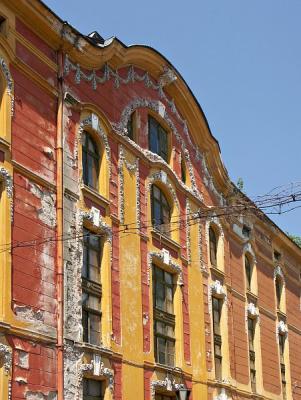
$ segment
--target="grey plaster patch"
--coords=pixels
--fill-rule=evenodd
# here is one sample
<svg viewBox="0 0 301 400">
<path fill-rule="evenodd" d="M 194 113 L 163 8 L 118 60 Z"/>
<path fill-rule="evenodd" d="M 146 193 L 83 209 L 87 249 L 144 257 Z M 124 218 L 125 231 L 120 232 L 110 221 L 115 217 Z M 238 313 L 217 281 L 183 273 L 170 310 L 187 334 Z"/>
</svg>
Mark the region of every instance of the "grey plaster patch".
<svg viewBox="0 0 301 400">
<path fill-rule="evenodd" d="M 39 391 L 35 392 L 31 391 L 27 391 L 29 392 L 26 392 L 25 397 L 26 400 L 56 400 L 57 398 L 57 392 L 52 391 L 45 394 L 44 393 Z"/>
<path fill-rule="evenodd" d="M 14 311 L 17 317 L 21 320 L 28 323 L 31 323 L 33 328 L 38 332 L 50 335 L 51 336 L 56 336 L 56 330 L 54 327 L 46 325 L 44 321 L 44 312 L 41 310 L 34 310 L 32 307 L 23 305 L 14 305 Z"/>
<path fill-rule="evenodd" d="M 18 351 L 18 366 L 22 368 L 27 369 L 29 368 L 29 354 L 27 352 L 23 351 Z"/>
<path fill-rule="evenodd" d="M 56 208 L 55 204 L 56 202 L 56 198 L 55 194 L 51 192 L 44 188 L 42 189 L 36 184 L 30 182 L 30 189 L 31 193 L 41 200 L 41 208 L 37 210 L 39 219 L 44 223 L 52 228 L 56 227 Z"/>
</svg>

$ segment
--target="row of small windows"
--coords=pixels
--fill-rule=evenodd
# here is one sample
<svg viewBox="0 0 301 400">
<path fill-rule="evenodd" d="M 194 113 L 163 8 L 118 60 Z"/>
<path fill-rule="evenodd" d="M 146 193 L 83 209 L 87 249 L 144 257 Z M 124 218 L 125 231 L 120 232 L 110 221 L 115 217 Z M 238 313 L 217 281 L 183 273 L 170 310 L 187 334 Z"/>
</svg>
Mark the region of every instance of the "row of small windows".
<svg viewBox="0 0 301 400">
<path fill-rule="evenodd" d="M 84 184 L 96 190 L 100 188 L 98 186 L 100 167 L 100 152 L 96 142 L 90 134 L 86 130 L 83 134 L 82 159 L 83 177 Z M 168 133 L 155 118 L 149 116 L 148 120 L 149 134 L 148 133 L 149 141 L 149 150 L 163 158 L 168 163 L 169 153 Z M 130 139 L 135 140 L 135 129 L 134 114 L 132 114 L 127 125 L 127 135 Z M 183 156 L 181 159 L 181 178 L 184 183 L 186 183 L 186 166 Z"/>
</svg>

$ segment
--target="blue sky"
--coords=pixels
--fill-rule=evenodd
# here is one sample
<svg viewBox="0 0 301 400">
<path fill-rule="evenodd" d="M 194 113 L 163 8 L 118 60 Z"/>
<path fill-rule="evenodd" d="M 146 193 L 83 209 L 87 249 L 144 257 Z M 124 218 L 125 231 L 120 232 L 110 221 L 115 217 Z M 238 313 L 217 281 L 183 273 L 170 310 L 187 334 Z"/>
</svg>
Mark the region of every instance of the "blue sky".
<svg viewBox="0 0 301 400">
<path fill-rule="evenodd" d="M 251 196 L 262 195 L 277 186 L 301 181 L 301 41 L 301 0 L 263 0 L 244 1 L 238 0 L 194 0 L 186 1 L 172 0 L 145 2 L 134 0 L 123 1 L 75 0 L 44 0 L 48 6 L 85 35 L 96 29 L 104 38 L 116 36 L 127 45 L 139 43 L 150 45 L 162 53 L 181 73 L 199 101 L 206 115 L 213 134 L 220 143 L 222 157 L 231 178 L 235 183 L 239 177 L 243 177 L 246 193 Z M 274 218 L 275 222 L 285 231 L 301 235 L 301 213 L 300 209 Z"/>
</svg>

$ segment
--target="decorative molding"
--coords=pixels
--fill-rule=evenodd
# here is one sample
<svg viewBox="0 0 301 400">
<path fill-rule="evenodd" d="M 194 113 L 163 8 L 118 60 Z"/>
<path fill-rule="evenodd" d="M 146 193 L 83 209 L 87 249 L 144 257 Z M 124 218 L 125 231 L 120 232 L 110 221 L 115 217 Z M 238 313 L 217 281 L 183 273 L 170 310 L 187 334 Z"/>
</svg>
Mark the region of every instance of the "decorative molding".
<svg viewBox="0 0 301 400">
<path fill-rule="evenodd" d="M 226 296 L 226 292 L 223 286 L 219 280 L 216 280 L 210 285 L 211 297 L 212 295 L 216 297 L 225 299 L 227 295 Z"/>
<path fill-rule="evenodd" d="M 178 214 L 180 214 L 180 207 L 178 199 L 175 191 L 167 175 L 163 170 L 156 172 L 148 178 L 148 183 L 147 187 L 148 189 L 146 192 L 146 205 L 148 202 L 148 194 L 150 191 L 152 184 L 156 182 L 161 182 L 168 191 L 177 209 Z"/>
<path fill-rule="evenodd" d="M 200 193 L 196 184 L 193 167 L 190 158 L 189 152 L 186 148 L 185 143 L 171 119 L 168 115 L 162 102 L 143 98 L 136 98 L 125 107 L 121 114 L 121 120 L 117 123 L 111 122 L 113 128 L 116 133 L 126 138 L 130 143 L 147 157 L 150 161 L 163 163 L 175 176 L 181 186 L 182 186 L 201 201 L 203 201 L 203 195 Z M 148 150 L 142 148 L 132 140 L 128 138 L 127 125 L 131 115 L 136 109 L 141 107 L 150 109 L 160 115 L 164 120 L 171 130 L 176 139 L 180 144 L 185 158 L 192 186 L 191 188 L 182 182 L 174 172 L 166 161 L 162 159 L 162 157 Z"/>
<path fill-rule="evenodd" d="M 226 392 L 226 389 L 224 388 L 222 388 L 220 393 L 218 393 L 220 394 L 216 396 L 215 395 L 214 400 L 228 400 L 229 398 Z"/>
<path fill-rule="evenodd" d="M 78 133 L 79 143 L 82 143 L 82 135 L 84 130 L 88 127 L 98 134 L 98 136 L 103 144 L 109 168 L 109 177 L 111 177 L 111 151 L 107 136 L 102 127 L 101 126 L 99 119 L 97 115 L 92 113 L 91 115 L 81 121 L 79 126 Z M 77 153 L 75 158 L 79 158 L 78 157 Z"/>
<path fill-rule="evenodd" d="M 4 167 L 0 167 L 0 181 L 3 181 L 4 183 L 5 189 L 7 196 L 10 201 L 10 209 L 11 221 L 13 221 L 14 208 L 13 201 L 13 189 L 14 191 L 13 184 L 13 179 L 10 173 Z"/>
<path fill-rule="evenodd" d="M 158 92 L 159 98 L 163 100 L 167 105 L 172 114 L 176 117 L 181 126 L 189 144 L 194 151 L 196 160 L 201 162 L 205 176 L 204 181 L 205 185 L 216 195 L 221 205 L 225 205 L 225 200 L 222 194 L 217 190 L 212 177 L 209 171 L 205 157 L 200 151 L 198 147 L 192 142 L 191 137 L 186 120 L 182 118 L 176 107 L 174 100 L 169 98 L 165 93 L 163 88 L 171 84 L 176 79 L 176 75 L 172 69 L 165 67 L 162 75 L 160 76 L 158 85 L 149 75 L 147 71 L 140 75 L 137 73 L 133 65 L 129 66 L 126 77 L 122 77 L 117 70 L 113 70 L 108 64 L 104 64 L 103 71 L 98 73 L 94 70 L 89 74 L 85 74 L 81 69 L 80 65 L 72 63 L 66 54 L 64 68 L 64 75 L 68 76 L 71 70 L 75 72 L 75 83 L 79 85 L 82 79 L 91 83 L 93 90 L 96 90 L 98 84 L 102 85 L 113 79 L 115 88 L 119 89 L 121 85 L 126 85 L 138 82 L 144 83 L 146 88 L 150 88 Z M 130 115 L 137 107 L 147 107 L 152 104 L 156 106 L 154 111 L 158 112 L 158 102 L 145 99 L 136 99 L 133 101 L 137 103 L 135 108 L 131 105 L 126 107 L 132 111 L 127 110 L 127 118 L 125 118 L 122 125 L 118 124 L 112 124 L 114 129 L 119 133 L 125 135 L 127 131 L 126 126 Z M 164 104 L 160 102 L 164 110 L 164 117 L 168 116 L 167 115 Z M 184 142 L 180 135 L 175 135 L 183 144 Z M 177 133 L 177 129 L 173 129 L 173 133 Z M 175 127 L 171 120 L 168 121 Z M 192 170 L 188 171 L 191 175 Z M 183 149 L 185 154 L 185 145 Z M 198 193 L 196 186 L 195 191 Z M 193 182 L 194 178 L 191 180 Z"/>
<path fill-rule="evenodd" d="M 106 239 L 110 242 L 112 241 L 112 230 L 110 226 L 104 222 L 102 217 L 100 214 L 99 210 L 92 206 L 90 210 L 86 211 L 80 210 L 80 216 L 82 219 L 82 224 L 84 220 L 85 220 L 91 223 L 96 228 L 98 232 L 104 235 Z"/>
<path fill-rule="evenodd" d="M 282 269 L 279 265 L 277 265 L 274 270 L 274 279 L 276 279 L 278 275 L 280 277 L 284 285 L 285 285 L 285 279 Z"/>
<path fill-rule="evenodd" d="M 12 349 L 8 346 L 2 343 L 0 343 L 0 357 L 3 358 L 3 364 L 4 370 L 7 376 L 10 373 L 12 365 Z"/>
<path fill-rule="evenodd" d="M 173 262 L 169 254 L 169 251 L 163 248 L 161 252 L 157 252 L 153 251 L 148 253 L 148 261 L 147 278 L 148 286 L 150 283 L 151 274 L 152 268 L 152 264 L 154 259 L 158 261 L 169 268 L 173 272 L 178 275 L 177 285 L 183 285 L 183 275 L 182 268 L 177 264 Z"/>
<path fill-rule="evenodd" d="M 255 320 L 260 326 L 260 315 L 259 310 L 254 303 L 251 302 L 246 305 L 245 321 L 246 319 L 246 332 L 248 332 L 248 318 L 251 318 Z"/>
<path fill-rule="evenodd" d="M 280 320 L 277 325 L 277 334 L 279 335 L 283 335 L 287 336 L 288 332 L 288 327 L 283 320 Z"/>
<path fill-rule="evenodd" d="M 185 388 L 185 385 L 183 384 L 179 384 L 175 382 L 175 379 L 171 378 L 168 376 L 166 376 L 164 380 L 157 380 L 151 381 L 151 385 L 150 383 L 151 389 L 151 396 L 152 400 L 154 400 L 155 399 L 156 391 L 157 388 L 172 392 L 174 392 L 180 389 Z"/>
<path fill-rule="evenodd" d="M 186 243 L 187 253 L 188 263 L 192 262 L 191 261 L 191 235 L 189 222 L 189 218 L 191 214 L 191 211 L 190 202 L 188 198 L 186 198 Z"/>
<path fill-rule="evenodd" d="M 252 254 L 251 255 L 253 259 L 253 263 L 256 264 L 257 264 L 256 256 L 251 244 L 251 242 L 250 244 L 249 242 L 245 244 L 243 248 L 243 252 L 246 253 Z"/>
<path fill-rule="evenodd" d="M 9 69 L 4 59 L 2 58 L 0 58 L 0 67 L 4 75 L 6 81 L 7 87 L 7 92 L 10 97 L 11 101 L 11 116 L 15 115 L 14 114 L 14 107 L 13 80 Z"/>
<path fill-rule="evenodd" d="M 113 394 L 114 388 L 114 374 L 113 370 L 109 369 L 110 368 L 105 367 L 100 355 L 93 354 L 93 359 L 90 364 L 82 364 L 81 367 L 81 371 L 83 372 L 87 371 L 91 372 L 95 376 L 102 376 L 108 379 L 109 384 L 108 385 L 109 389 Z M 83 373 L 82 376 L 83 378 Z"/>
<path fill-rule="evenodd" d="M 212 314 L 212 297 L 215 297 L 223 300 L 225 304 L 228 304 L 228 300 L 226 291 L 225 289 L 219 280 L 216 280 L 210 284 L 208 288 L 208 310 L 209 314 Z"/>
</svg>

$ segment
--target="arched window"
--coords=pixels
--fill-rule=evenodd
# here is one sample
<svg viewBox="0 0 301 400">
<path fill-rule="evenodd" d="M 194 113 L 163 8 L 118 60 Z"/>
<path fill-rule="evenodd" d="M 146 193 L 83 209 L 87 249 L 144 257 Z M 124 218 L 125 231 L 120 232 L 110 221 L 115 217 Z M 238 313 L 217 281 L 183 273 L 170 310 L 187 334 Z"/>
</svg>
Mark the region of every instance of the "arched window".
<svg viewBox="0 0 301 400">
<path fill-rule="evenodd" d="M 276 297 L 276 301 L 277 309 L 280 309 L 281 307 L 281 301 L 282 295 L 283 285 L 281 277 L 277 275 L 275 279 L 275 285 Z"/>
<path fill-rule="evenodd" d="M 92 188 L 97 190 L 98 188 L 99 167 L 100 159 L 99 152 L 96 144 L 89 133 L 84 132 L 83 137 L 82 159 L 83 171 L 83 178 L 84 184 Z"/>
<path fill-rule="evenodd" d="M 168 135 L 167 133 L 159 123 L 158 121 L 150 116 L 149 116 L 148 120 L 149 128 L 149 148 L 152 152 L 157 154 L 163 158 L 167 163 L 168 160 Z"/>
<path fill-rule="evenodd" d="M 184 184 L 186 184 L 186 167 L 184 158 L 182 155 L 181 162 L 181 179 Z"/>
<path fill-rule="evenodd" d="M 252 265 L 249 257 L 247 256 L 249 255 L 245 255 L 245 270 L 246 284 L 246 288 L 249 292 L 251 290 L 252 276 Z"/>
<path fill-rule="evenodd" d="M 170 237 L 170 227 L 171 209 L 169 204 L 164 194 L 160 188 L 156 185 L 152 185 L 151 198 L 152 222 L 153 226 L 160 231 L 166 235 Z"/>
<path fill-rule="evenodd" d="M 216 267 L 217 265 L 217 237 L 215 232 L 213 228 L 210 225 L 209 232 L 209 237 L 210 255 L 210 259 L 211 265 Z"/>
</svg>

